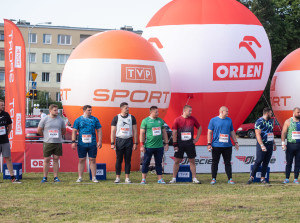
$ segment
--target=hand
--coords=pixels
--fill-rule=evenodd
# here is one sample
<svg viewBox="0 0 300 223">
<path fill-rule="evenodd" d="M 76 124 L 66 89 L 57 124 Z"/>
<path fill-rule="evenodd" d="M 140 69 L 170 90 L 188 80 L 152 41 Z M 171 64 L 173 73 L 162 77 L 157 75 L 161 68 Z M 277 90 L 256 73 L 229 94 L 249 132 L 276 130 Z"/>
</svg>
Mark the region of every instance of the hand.
<svg viewBox="0 0 300 223">
<path fill-rule="evenodd" d="M 137 144 L 134 143 L 133 146 L 133 150 L 134 152 L 137 148 Z"/>
<path fill-rule="evenodd" d="M 144 145 L 141 145 L 140 150 L 141 152 L 145 153 L 145 149 Z"/>
<path fill-rule="evenodd" d="M 75 150 L 76 148 L 76 143 L 72 143 L 72 149 Z"/>
<path fill-rule="evenodd" d="M 265 152 L 267 151 L 266 147 L 264 146 L 265 145 L 261 146 L 262 151 Z"/>
<path fill-rule="evenodd" d="M 168 143 L 167 145 L 166 143 L 164 146 L 164 151 L 168 151 L 169 147 Z"/>
<path fill-rule="evenodd" d="M 198 142 L 199 138 L 196 138 L 193 140 L 193 144 L 196 144 Z"/>
<path fill-rule="evenodd" d="M 100 150 L 102 147 L 102 142 L 98 141 L 97 146 Z"/>
<path fill-rule="evenodd" d="M 286 145 L 282 145 L 282 150 L 285 151 L 286 151 L 287 148 Z"/>
<path fill-rule="evenodd" d="M 239 149 L 239 145 L 237 144 L 235 144 L 235 150 L 238 151 Z"/>
<path fill-rule="evenodd" d="M 207 148 L 210 153 L 213 149 L 211 145 L 208 145 Z"/>
<path fill-rule="evenodd" d="M 113 145 L 115 144 L 111 145 L 111 149 L 115 150 L 115 145 Z"/>
<path fill-rule="evenodd" d="M 178 152 L 179 149 L 177 145 L 175 148 L 174 146 L 174 151 L 177 152 Z"/>
<path fill-rule="evenodd" d="M 275 143 L 273 145 L 273 151 L 276 151 L 277 149 L 277 147 Z"/>
</svg>

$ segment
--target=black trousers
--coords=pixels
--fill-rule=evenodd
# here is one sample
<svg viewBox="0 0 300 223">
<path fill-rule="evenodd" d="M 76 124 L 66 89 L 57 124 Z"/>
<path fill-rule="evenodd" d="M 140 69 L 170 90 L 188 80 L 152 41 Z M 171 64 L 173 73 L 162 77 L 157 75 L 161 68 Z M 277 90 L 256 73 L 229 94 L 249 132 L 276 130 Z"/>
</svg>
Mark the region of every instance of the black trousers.
<svg viewBox="0 0 300 223">
<path fill-rule="evenodd" d="M 291 171 L 294 158 L 295 158 L 294 173 L 294 179 L 298 179 L 299 174 L 300 162 L 300 143 L 287 143 L 286 158 L 286 163 L 287 161 L 286 168 L 286 178 L 289 179 Z"/>
<path fill-rule="evenodd" d="M 116 175 L 121 175 L 121 172 L 123 159 L 124 157 L 125 165 L 125 174 L 130 174 L 131 166 L 131 161 L 133 144 L 133 140 L 132 138 L 126 139 L 116 138 L 116 166 L 115 164 L 116 171 Z"/>
<path fill-rule="evenodd" d="M 261 176 L 264 177 L 265 177 L 269 163 L 273 153 L 273 143 L 268 144 L 264 144 L 267 150 L 265 152 L 261 150 L 261 147 L 257 142 L 256 147 L 256 159 L 252 169 L 251 176 L 253 177 L 255 176 L 257 171 L 260 166 L 261 165 L 262 165 Z"/>
<path fill-rule="evenodd" d="M 225 171 L 227 175 L 228 179 L 232 178 L 232 168 L 231 163 L 232 151 L 232 147 L 213 147 L 212 154 L 212 164 L 211 168 L 212 174 L 212 178 L 215 178 L 216 180 L 218 170 L 218 166 L 221 155 L 222 155 L 225 165 Z"/>
</svg>

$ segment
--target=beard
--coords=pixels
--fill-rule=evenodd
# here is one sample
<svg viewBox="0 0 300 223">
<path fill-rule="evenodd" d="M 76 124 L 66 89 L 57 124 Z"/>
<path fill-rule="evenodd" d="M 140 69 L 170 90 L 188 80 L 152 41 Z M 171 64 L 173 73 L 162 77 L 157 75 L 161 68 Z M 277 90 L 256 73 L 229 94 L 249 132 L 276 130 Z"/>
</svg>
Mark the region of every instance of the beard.
<svg viewBox="0 0 300 223">
<path fill-rule="evenodd" d="M 271 118 L 272 117 L 268 116 L 267 115 L 266 120 L 270 120 Z"/>
<path fill-rule="evenodd" d="M 294 116 L 296 119 L 300 120 L 300 116 Z"/>
</svg>

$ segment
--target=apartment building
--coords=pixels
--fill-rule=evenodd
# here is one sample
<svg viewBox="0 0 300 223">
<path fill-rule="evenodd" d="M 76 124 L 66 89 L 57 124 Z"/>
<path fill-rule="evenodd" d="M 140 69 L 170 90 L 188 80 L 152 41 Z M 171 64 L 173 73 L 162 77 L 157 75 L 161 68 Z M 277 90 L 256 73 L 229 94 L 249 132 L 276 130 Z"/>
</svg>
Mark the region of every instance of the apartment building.
<svg viewBox="0 0 300 223">
<path fill-rule="evenodd" d="M 60 87 L 61 75 L 63 71 L 65 63 L 66 63 L 70 55 L 77 45 L 85 39 L 94 34 L 101 32 L 107 31 L 110 29 L 92 28 L 70 27 L 62 26 L 40 25 L 35 26 L 22 20 L 16 23 L 22 34 L 26 45 L 26 59 L 27 73 L 28 71 L 28 59 L 30 64 L 30 68 L 29 72 L 34 72 L 38 74 L 36 79 L 38 91 L 46 91 L 47 97 L 60 102 Z M 4 40 L 4 24 L 0 22 L 0 91 L 5 89 Z M 133 31 L 132 27 L 124 26 L 119 29 L 131 31 L 141 35 L 143 31 Z M 32 78 L 30 74 L 28 85 L 31 90 Z M 29 37 L 29 32 L 31 29 L 30 35 Z"/>
</svg>

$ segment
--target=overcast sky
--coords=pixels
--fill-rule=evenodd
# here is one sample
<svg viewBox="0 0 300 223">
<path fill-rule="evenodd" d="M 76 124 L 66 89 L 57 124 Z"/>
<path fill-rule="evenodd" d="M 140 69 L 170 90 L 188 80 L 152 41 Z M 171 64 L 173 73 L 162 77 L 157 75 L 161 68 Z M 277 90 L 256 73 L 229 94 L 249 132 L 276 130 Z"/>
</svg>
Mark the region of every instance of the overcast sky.
<svg viewBox="0 0 300 223">
<path fill-rule="evenodd" d="M 133 26 L 134 30 L 143 30 L 147 23 L 157 11 L 171 0 L 82 0 L 84 1 L 76 0 L 0 0 L 0 17 L 8 19 L 17 19 L 25 20 L 34 24 L 41 22 L 52 22 L 52 25 L 65 26 L 70 26 L 96 28 L 118 29 L 124 25 Z"/>
</svg>

